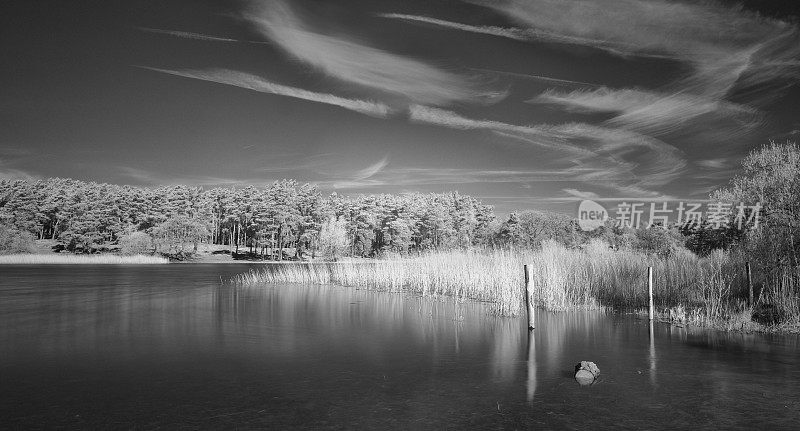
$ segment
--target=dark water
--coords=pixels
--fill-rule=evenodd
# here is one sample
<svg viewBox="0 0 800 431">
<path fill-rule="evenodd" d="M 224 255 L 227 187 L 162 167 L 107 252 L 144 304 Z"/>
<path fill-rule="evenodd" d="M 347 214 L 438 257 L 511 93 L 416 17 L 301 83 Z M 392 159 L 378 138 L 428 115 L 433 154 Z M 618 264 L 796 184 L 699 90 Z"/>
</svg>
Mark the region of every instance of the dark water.
<svg viewBox="0 0 800 431">
<path fill-rule="evenodd" d="M 539 314 L 535 333 L 529 340 L 523 319 L 493 319 L 482 305 L 437 301 L 337 287 L 282 285 L 238 290 L 219 282 L 247 269 L 248 265 L 80 266 L 0 266 L 0 428 L 139 428 L 316 428 L 417 429 L 421 428 L 652 429 L 796 429 L 800 424 L 800 344 L 797 337 L 717 334 L 656 325 L 652 341 L 647 323 L 630 317 L 591 313 Z M 580 387 L 572 377 L 573 365 L 580 360 L 596 361 L 603 375 L 592 387 Z"/>
</svg>

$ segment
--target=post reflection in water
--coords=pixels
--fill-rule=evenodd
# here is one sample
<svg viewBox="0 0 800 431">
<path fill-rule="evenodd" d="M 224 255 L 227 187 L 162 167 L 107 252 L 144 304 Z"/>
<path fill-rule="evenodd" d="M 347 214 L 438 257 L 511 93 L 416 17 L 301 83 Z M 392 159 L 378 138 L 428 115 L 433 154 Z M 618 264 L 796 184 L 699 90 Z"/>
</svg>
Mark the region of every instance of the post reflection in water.
<svg viewBox="0 0 800 431">
<path fill-rule="evenodd" d="M 528 403 L 532 403 L 535 395 L 537 383 L 536 351 L 535 342 L 535 330 L 528 330 L 528 342 L 527 365 L 528 376 L 527 383 L 527 399 Z"/>
<path fill-rule="evenodd" d="M 649 349 L 650 371 L 650 381 L 652 386 L 655 387 L 656 385 L 656 360 L 655 343 L 654 328 L 654 324 L 653 320 L 649 320 L 649 340 L 650 344 Z"/>
</svg>

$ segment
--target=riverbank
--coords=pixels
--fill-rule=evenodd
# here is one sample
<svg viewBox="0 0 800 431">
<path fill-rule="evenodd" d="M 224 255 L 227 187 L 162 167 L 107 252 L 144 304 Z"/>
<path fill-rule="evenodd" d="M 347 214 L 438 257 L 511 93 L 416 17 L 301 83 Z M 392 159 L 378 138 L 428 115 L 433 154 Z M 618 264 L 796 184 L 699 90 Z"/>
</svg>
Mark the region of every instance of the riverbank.
<svg viewBox="0 0 800 431">
<path fill-rule="evenodd" d="M 710 319 L 704 316 L 703 308 L 697 308 L 688 312 L 682 307 L 674 307 L 666 309 L 656 309 L 653 320 L 658 323 L 671 325 L 679 328 L 694 327 L 726 332 L 749 333 L 790 334 L 800 334 L 800 322 L 787 322 L 768 324 L 758 322 L 753 319 L 753 310 L 747 309 L 724 318 Z M 644 308 L 636 311 L 638 318 L 647 320 L 649 314 L 648 310 Z"/>
<path fill-rule="evenodd" d="M 102 263 L 119 264 L 187 263 L 231 263 L 264 262 L 260 261 L 237 260 L 229 253 L 228 246 L 200 244 L 196 254 L 188 260 L 180 261 L 157 255 L 125 255 L 120 253 L 117 246 L 113 246 L 99 253 L 91 254 L 76 254 L 57 251 L 58 242 L 54 240 L 35 240 L 30 253 L 18 253 L 6 255 L 0 255 L 0 264 L 98 264 Z"/>
<path fill-rule="evenodd" d="M 170 263 L 168 259 L 158 256 L 133 255 L 129 256 L 110 254 L 96 254 L 92 255 L 80 254 L 50 253 L 48 254 L 22 254 L 0 255 L 0 264 L 21 265 L 29 264 L 34 265 L 57 264 L 71 265 L 84 264 L 124 264 L 128 265 L 133 264 L 165 264 Z"/>
</svg>

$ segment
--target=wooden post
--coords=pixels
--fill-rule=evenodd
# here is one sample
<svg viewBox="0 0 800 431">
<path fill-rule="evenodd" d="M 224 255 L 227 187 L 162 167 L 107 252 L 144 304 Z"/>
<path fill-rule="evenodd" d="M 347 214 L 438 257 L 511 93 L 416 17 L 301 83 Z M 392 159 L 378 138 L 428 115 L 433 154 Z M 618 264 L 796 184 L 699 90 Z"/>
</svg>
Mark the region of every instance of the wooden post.
<svg viewBox="0 0 800 431">
<path fill-rule="evenodd" d="M 534 289 L 530 286 L 533 282 L 531 275 L 531 267 L 525 263 L 524 267 L 525 289 L 525 300 L 527 313 L 528 327 L 529 331 L 534 329 L 535 327 L 534 321 L 535 317 L 535 312 L 532 299 L 530 293 Z"/>
<path fill-rule="evenodd" d="M 747 281 L 749 293 L 749 304 L 752 308 L 754 305 L 754 294 L 752 281 L 751 272 L 750 262 L 746 262 L 746 271 Z"/>
<path fill-rule="evenodd" d="M 654 318 L 654 312 L 653 289 L 653 272 L 652 267 L 648 267 L 648 281 L 649 303 L 649 319 L 651 322 Z"/>
</svg>

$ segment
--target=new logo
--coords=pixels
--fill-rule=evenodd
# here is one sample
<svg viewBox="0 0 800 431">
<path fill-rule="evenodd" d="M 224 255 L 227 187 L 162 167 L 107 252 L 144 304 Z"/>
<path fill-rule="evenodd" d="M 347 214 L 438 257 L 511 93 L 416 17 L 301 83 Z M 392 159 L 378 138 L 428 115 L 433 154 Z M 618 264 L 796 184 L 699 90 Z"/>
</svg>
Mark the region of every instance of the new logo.
<svg viewBox="0 0 800 431">
<path fill-rule="evenodd" d="M 578 223 L 581 229 L 585 231 L 591 231 L 603 226 L 606 220 L 608 220 L 608 213 L 604 207 L 594 201 L 588 200 L 583 200 L 580 204 L 578 210 Z"/>
</svg>

